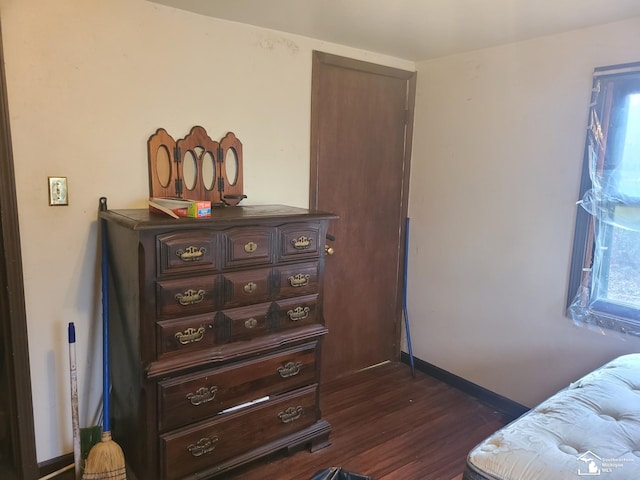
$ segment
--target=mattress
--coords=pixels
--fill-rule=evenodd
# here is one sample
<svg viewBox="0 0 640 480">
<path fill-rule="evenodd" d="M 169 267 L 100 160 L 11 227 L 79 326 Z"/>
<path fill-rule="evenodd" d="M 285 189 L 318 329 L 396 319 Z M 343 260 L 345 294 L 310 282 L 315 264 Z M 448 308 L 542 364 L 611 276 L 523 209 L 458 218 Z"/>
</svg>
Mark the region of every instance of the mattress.
<svg viewBox="0 0 640 480">
<path fill-rule="evenodd" d="M 541 480 L 593 478 L 598 477 L 604 480 L 640 480 L 640 354 L 632 354 L 619 357 L 588 374 L 546 400 L 521 417 L 502 428 L 476 446 L 468 455 L 463 480 Z"/>
</svg>

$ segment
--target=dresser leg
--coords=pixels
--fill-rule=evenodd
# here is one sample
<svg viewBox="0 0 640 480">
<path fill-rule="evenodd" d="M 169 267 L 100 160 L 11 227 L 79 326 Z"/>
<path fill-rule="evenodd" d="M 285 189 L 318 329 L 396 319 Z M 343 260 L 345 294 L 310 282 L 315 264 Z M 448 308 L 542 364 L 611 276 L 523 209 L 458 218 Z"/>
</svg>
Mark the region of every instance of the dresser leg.
<svg viewBox="0 0 640 480">
<path fill-rule="evenodd" d="M 320 436 L 312 440 L 310 444 L 310 452 L 314 452 L 330 445 L 331 443 L 329 440 L 329 433 Z"/>
</svg>

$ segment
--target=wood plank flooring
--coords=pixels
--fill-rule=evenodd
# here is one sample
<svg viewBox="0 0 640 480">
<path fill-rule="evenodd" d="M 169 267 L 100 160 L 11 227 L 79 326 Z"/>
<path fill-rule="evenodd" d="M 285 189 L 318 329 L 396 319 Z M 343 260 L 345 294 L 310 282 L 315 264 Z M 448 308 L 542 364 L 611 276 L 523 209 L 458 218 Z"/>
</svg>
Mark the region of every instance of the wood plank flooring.
<svg viewBox="0 0 640 480">
<path fill-rule="evenodd" d="M 409 366 L 401 363 L 387 363 L 332 382 L 323 387 L 321 405 L 323 416 L 332 426 L 331 445 L 314 453 L 303 450 L 290 454 L 277 454 L 257 461 L 223 477 L 229 480 L 309 480 L 315 472 L 336 465 L 352 472 L 373 476 L 377 480 L 451 480 L 463 471 L 467 452 L 483 439 L 506 423 L 501 415 L 462 392 L 421 372 L 416 372 L 416 379 L 412 378 Z"/>
<path fill-rule="evenodd" d="M 402 363 L 388 363 L 332 382 L 322 387 L 321 402 L 323 417 L 332 424 L 331 445 L 314 453 L 302 450 L 289 455 L 281 453 L 256 461 L 247 466 L 216 478 L 223 480 L 309 480 L 315 472 L 333 466 L 342 467 L 352 472 L 370 475 L 376 480 L 452 480 L 463 472 L 467 452 L 483 439 L 506 423 L 500 414 L 479 403 L 472 397 L 451 386 L 421 372 L 416 372 L 416 379 L 412 378 L 410 367 Z M 73 480 L 72 471 L 59 476 L 55 480 Z"/>
</svg>

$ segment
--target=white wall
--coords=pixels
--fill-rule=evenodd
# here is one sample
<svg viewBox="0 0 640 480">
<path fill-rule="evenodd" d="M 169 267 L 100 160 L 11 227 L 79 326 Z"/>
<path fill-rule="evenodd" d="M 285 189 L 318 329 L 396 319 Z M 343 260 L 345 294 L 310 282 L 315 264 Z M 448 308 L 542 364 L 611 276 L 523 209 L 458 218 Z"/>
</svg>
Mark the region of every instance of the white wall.
<svg viewBox="0 0 640 480">
<path fill-rule="evenodd" d="M 593 67 L 640 60 L 640 18 L 628 21 L 419 63 L 410 201 L 411 232 L 410 236 L 409 309 L 415 356 L 529 407 L 583 374 L 619 354 L 640 351 L 640 340 L 578 327 L 564 316 L 572 240 Z"/>
<path fill-rule="evenodd" d="M 161 126 L 177 139 L 187 134 L 193 125 L 203 125 L 214 139 L 220 139 L 228 131 L 234 131 L 244 146 L 244 192 L 249 196 L 247 204 L 282 203 L 300 206 L 308 205 L 311 68 L 311 53 L 314 49 L 411 70 L 413 63 L 313 40 L 199 16 L 140 0 L 0 0 L 0 6 L 20 222 L 38 462 L 72 451 L 66 330 L 68 321 L 74 321 L 78 330 L 78 357 L 82 426 L 88 426 L 101 398 L 101 370 L 99 265 L 96 258 L 96 220 L 99 196 L 107 196 L 110 208 L 144 207 L 148 191 L 146 140 Z M 48 175 L 69 177 L 69 207 L 48 207 L 47 184 Z"/>
</svg>

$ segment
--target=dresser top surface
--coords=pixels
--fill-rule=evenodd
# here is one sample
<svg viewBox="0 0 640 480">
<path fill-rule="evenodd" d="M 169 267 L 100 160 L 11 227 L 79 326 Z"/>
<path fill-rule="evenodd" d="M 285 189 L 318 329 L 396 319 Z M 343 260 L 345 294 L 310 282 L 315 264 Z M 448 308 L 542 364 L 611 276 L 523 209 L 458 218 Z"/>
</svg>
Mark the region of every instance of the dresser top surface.
<svg viewBox="0 0 640 480">
<path fill-rule="evenodd" d="M 107 210 L 100 213 L 100 217 L 137 230 L 180 225 L 191 227 L 214 227 L 219 225 L 243 223 L 250 222 L 265 223 L 281 221 L 300 221 L 337 218 L 336 215 L 326 212 L 282 205 L 251 205 L 247 206 L 226 207 L 212 209 L 211 217 L 197 219 L 193 218 L 183 218 L 175 219 L 164 214 L 152 212 L 147 209 L 129 209 Z"/>
</svg>

